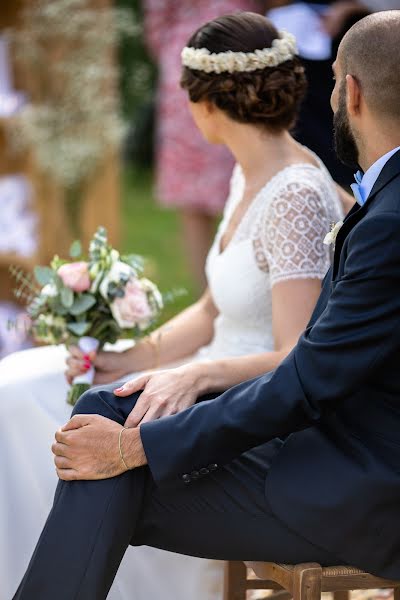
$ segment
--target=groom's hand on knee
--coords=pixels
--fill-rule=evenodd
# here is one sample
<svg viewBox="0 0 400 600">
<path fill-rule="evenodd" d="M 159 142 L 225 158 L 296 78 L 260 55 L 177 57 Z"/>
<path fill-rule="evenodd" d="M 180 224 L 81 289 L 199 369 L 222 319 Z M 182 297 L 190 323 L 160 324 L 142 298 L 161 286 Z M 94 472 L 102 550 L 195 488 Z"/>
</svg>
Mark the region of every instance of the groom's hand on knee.
<svg viewBox="0 0 400 600">
<path fill-rule="evenodd" d="M 139 429 L 125 429 L 114 421 L 99 415 L 87 414 L 83 415 L 76 415 L 63 427 L 56 432 L 55 436 L 56 440 L 51 449 L 55 456 L 54 460 L 59 478 L 65 480 L 90 480 L 110 478 L 120 474 L 127 470 L 141 466 L 147 462 L 141 441 Z"/>
</svg>

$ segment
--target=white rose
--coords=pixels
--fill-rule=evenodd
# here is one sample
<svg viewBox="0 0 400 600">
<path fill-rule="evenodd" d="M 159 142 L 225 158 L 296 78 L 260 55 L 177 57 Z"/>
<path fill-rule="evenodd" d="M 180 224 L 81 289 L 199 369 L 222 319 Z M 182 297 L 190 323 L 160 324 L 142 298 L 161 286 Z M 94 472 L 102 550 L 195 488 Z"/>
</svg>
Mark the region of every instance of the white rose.
<svg viewBox="0 0 400 600">
<path fill-rule="evenodd" d="M 49 297 L 55 297 L 59 294 L 58 293 L 56 285 L 52 282 L 47 284 L 43 287 L 41 291 L 41 295 Z"/>
<path fill-rule="evenodd" d="M 119 260 L 120 256 L 119 252 L 117 250 L 113 249 L 112 249 L 110 253 L 110 259 L 112 263 L 113 263 Z"/>
<path fill-rule="evenodd" d="M 121 280 L 121 276 L 125 276 L 127 280 L 130 278 L 135 277 L 135 273 L 133 269 L 127 264 L 121 261 L 117 260 L 112 265 L 110 270 L 106 274 L 102 280 L 99 287 L 100 294 L 102 295 L 105 300 L 108 300 L 108 287 L 110 283 L 114 283 L 118 284 Z"/>
<path fill-rule="evenodd" d="M 145 292 L 150 294 L 153 301 L 154 301 L 156 309 L 160 311 L 162 310 L 164 305 L 162 295 L 157 286 L 153 282 L 146 278 L 141 278 L 140 283 Z"/>
</svg>

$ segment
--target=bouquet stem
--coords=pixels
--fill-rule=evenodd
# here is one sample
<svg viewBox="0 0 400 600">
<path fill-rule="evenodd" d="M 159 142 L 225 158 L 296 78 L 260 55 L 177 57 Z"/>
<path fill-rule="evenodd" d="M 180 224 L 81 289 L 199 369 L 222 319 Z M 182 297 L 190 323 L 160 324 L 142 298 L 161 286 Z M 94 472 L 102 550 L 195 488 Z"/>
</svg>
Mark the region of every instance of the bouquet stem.
<svg viewBox="0 0 400 600">
<path fill-rule="evenodd" d="M 71 406 L 75 406 L 76 403 L 82 394 L 89 389 L 90 389 L 91 385 L 87 383 L 75 383 L 77 384 L 73 384 L 68 392 L 67 397 L 67 403 L 71 405 Z"/>
</svg>

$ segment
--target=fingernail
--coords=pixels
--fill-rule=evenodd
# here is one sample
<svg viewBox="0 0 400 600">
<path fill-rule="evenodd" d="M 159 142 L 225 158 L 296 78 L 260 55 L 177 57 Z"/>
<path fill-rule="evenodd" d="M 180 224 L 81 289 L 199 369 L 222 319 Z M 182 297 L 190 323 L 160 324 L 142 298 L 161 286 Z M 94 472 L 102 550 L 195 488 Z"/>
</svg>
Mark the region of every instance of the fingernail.
<svg viewBox="0 0 400 600">
<path fill-rule="evenodd" d="M 84 353 L 83 358 L 88 361 L 90 360 L 90 358 L 89 354 L 85 354 Z"/>
<path fill-rule="evenodd" d="M 84 368 L 86 370 L 88 370 L 92 367 L 90 365 L 86 365 L 85 363 Z"/>
<path fill-rule="evenodd" d="M 125 388 L 122 387 L 118 387 L 120 388 L 117 388 L 113 391 L 115 392 L 119 392 L 123 390 Z"/>
<path fill-rule="evenodd" d="M 84 366 L 90 368 L 91 364 L 91 362 L 86 360 L 84 362 Z"/>
</svg>

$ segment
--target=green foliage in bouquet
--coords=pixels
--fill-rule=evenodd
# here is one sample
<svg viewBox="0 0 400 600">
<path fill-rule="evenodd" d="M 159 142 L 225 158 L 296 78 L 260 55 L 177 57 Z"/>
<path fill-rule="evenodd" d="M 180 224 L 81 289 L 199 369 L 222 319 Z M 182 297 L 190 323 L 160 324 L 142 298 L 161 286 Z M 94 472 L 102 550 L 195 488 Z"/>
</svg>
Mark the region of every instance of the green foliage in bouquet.
<svg viewBox="0 0 400 600">
<path fill-rule="evenodd" d="M 86 345 L 91 349 L 103 347 L 105 343 L 113 343 L 122 338 L 137 339 L 149 333 L 154 327 L 164 306 L 164 299 L 156 285 L 148 279 L 142 276 L 143 262 L 141 257 L 133 254 L 121 256 L 108 242 L 106 230 L 100 226 L 89 244 L 88 256 L 84 256 L 80 242 L 73 242 L 70 251 L 70 260 L 65 260 L 55 255 L 49 266 L 36 266 L 34 270 L 35 282 L 16 270 L 12 270 L 19 285 L 16 295 L 28 299 L 28 312 L 31 322 L 31 333 L 36 340 L 49 344 L 77 344 L 87 353 Z M 93 380 L 94 372 L 93 367 L 90 373 L 79 377 L 72 387 L 69 394 L 69 403 L 74 404 L 84 390 L 89 388 Z"/>
</svg>

